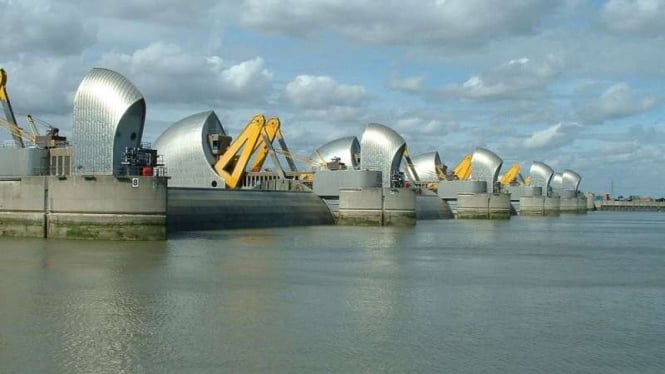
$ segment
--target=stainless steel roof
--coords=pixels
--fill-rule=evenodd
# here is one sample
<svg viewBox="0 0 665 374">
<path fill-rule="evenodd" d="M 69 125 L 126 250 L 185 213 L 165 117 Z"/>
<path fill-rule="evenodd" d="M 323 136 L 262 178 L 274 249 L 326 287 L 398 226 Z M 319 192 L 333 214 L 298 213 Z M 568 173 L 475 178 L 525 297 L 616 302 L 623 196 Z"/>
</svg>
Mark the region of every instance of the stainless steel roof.
<svg viewBox="0 0 665 374">
<path fill-rule="evenodd" d="M 360 153 L 360 144 L 358 140 L 354 135 L 333 140 L 323 145 L 313 152 L 309 159 L 324 165 L 336 157 L 340 158 L 340 162 L 344 163 L 348 169 L 357 169 L 359 168 L 357 157 Z"/>
<path fill-rule="evenodd" d="M 554 170 L 548 165 L 542 162 L 534 161 L 530 168 L 531 186 L 541 187 L 543 189 L 543 193 L 546 194 L 549 189 L 550 185 L 552 179 L 554 174 Z"/>
<path fill-rule="evenodd" d="M 567 190 L 572 190 L 577 191 L 582 179 L 580 175 L 572 170 L 567 169 L 562 172 L 562 187 Z"/>
<path fill-rule="evenodd" d="M 377 170 L 382 172 L 383 187 L 389 187 L 391 184 L 391 178 L 393 174 L 399 171 L 400 165 L 406 146 L 405 140 L 397 133 L 392 129 L 384 125 L 375 123 L 370 123 L 366 128 L 361 139 L 361 154 L 360 169 L 365 170 Z"/>
<path fill-rule="evenodd" d="M 162 157 L 165 166 L 170 177 L 169 186 L 176 187 L 211 187 L 224 188 L 225 184 L 222 178 L 217 175 L 212 167 L 217 158 L 212 152 L 208 140 L 208 134 L 227 134 L 214 111 L 207 111 L 184 118 L 173 124 L 154 142 L 153 146 Z"/>
<path fill-rule="evenodd" d="M 550 183 L 550 185 L 552 188 L 553 189 L 562 189 L 563 187 L 563 178 L 562 174 L 558 173 L 554 173 Z"/>
<path fill-rule="evenodd" d="M 439 181 L 439 176 L 437 172 L 437 167 L 440 167 L 442 164 L 438 151 L 434 151 L 417 155 L 412 157 L 411 159 L 417 174 L 419 181 L 426 182 L 435 181 Z"/>
<path fill-rule="evenodd" d="M 144 98 L 137 88 L 121 74 L 110 70 L 99 68 L 93 68 L 83 79 L 74 97 L 72 142 L 73 154 L 73 172 L 81 174 L 117 174 L 122 173 L 121 159 L 126 147 L 138 147 L 141 143 L 145 117 L 146 106 Z"/>
<path fill-rule="evenodd" d="M 500 157 L 493 152 L 484 148 L 477 148 L 472 155 L 472 170 L 471 179 L 474 180 L 486 181 L 488 193 L 493 193 L 503 161 Z"/>
</svg>

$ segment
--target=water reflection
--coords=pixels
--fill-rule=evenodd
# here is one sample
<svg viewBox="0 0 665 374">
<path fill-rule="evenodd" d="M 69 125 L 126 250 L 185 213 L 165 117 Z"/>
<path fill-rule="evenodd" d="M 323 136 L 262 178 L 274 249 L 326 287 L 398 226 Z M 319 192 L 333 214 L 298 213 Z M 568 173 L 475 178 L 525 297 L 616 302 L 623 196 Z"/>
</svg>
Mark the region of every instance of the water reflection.
<svg viewBox="0 0 665 374">
<path fill-rule="evenodd" d="M 494 372 L 517 373 L 546 372 L 662 372 L 665 366 L 662 311 L 665 307 L 662 240 L 663 215 L 616 218 L 591 214 L 583 220 L 576 217 L 551 220 L 522 220 L 518 217 L 498 224 L 455 221 L 423 222 L 411 228 L 312 227 L 287 229 L 222 231 L 179 236 L 162 243 L 79 242 L 0 239 L 0 302 L 0 372 L 366 372 Z"/>
</svg>

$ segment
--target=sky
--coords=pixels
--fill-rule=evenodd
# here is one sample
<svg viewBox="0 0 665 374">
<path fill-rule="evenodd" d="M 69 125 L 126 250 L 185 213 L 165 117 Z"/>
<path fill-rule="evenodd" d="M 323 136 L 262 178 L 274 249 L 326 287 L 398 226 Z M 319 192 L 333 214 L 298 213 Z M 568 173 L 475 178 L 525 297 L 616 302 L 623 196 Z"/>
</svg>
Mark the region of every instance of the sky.
<svg viewBox="0 0 665 374">
<path fill-rule="evenodd" d="M 62 134 L 71 136 L 73 97 L 85 73 L 98 66 L 122 73 L 142 92 L 148 105 L 143 141 L 152 142 L 175 121 L 202 111 L 215 110 L 229 136 L 238 134 L 255 113 L 279 117 L 287 144 L 294 153 L 307 156 L 324 143 L 343 136 L 361 136 L 366 125 L 373 122 L 390 126 L 404 137 L 411 156 L 435 150 L 450 168 L 478 147 L 488 148 L 504 159 L 504 169 L 519 162 L 526 177 L 532 161 L 543 161 L 559 172 L 570 168 L 582 176 L 581 190 L 628 195 L 665 196 L 665 0 L 426 0 L 396 1 L 276 0 L 194 1 L 188 5 L 180 0 L 119 0 L 100 2 L 81 0 L 0 0 L 0 66 L 9 73 L 8 90 L 19 124 L 26 128 L 25 113 L 60 128 Z M 0 142 L 10 142 L 11 136 L 0 128 Z"/>
</svg>

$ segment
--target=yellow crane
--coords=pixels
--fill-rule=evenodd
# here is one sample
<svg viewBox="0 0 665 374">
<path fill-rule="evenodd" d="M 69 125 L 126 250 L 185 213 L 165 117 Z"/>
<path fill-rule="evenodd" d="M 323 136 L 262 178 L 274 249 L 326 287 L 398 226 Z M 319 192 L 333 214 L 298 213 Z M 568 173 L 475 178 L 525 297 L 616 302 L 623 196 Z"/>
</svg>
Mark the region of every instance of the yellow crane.
<svg viewBox="0 0 665 374">
<path fill-rule="evenodd" d="M 285 157 L 289 165 L 290 171 L 297 171 L 297 168 L 285 141 L 283 134 L 281 131 L 281 123 L 279 118 L 274 117 L 267 121 L 264 128 L 265 137 L 261 136 L 257 145 L 255 160 L 251 169 L 252 172 L 259 172 L 268 154 L 272 153 L 275 150 L 272 145 L 275 139 L 277 140 L 281 148 L 281 152 Z"/>
<path fill-rule="evenodd" d="M 232 143 L 219 155 L 217 160 L 213 167 L 216 173 L 224 180 L 228 188 L 237 188 L 241 183 L 246 171 L 245 169 L 258 146 L 259 139 L 264 132 L 266 121 L 264 115 L 255 115 Z"/>
<path fill-rule="evenodd" d="M 23 130 L 16 123 L 16 119 L 13 112 L 6 88 L 7 78 L 7 74 L 4 69 L 0 68 L 0 103 L 2 106 L 4 114 L 4 118 L 0 124 L 7 128 L 11 134 L 18 148 L 26 148 L 23 139 L 27 137 Z"/>
<path fill-rule="evenodd" d="M 215 171 L 224 181 L 228 188 L 237 188 L 241 186 L 244 178 L 247 174 L 247 167 L 253 159 L 250 171 L 255 172 L 260 171 L 268 154 L 272 155 L 279 174 L 284 178 L 284 174 L 272 144 L 274 140 L 278 140 L 284 154 L 290 154 L 282 133 L 280 119 L 275 117 L 267 121 L 263 115 L 259 114 L 254 116 L 251 120 L 235 139 L 224 149 L 220 149 L 220 153 L 213 167 Z M 292 159 L 287 157 L 291 171 L 297 171 L 296 166 Z"/>
<path fill-rule="evenodd" d="M 472 170 L 472 155 L 467 153 L 464 157 L 453 170 L 454 176 L 459 180 L 466 180 L 470 178 Z"/>
<path fill-rule="evenodd" d="M 502 185 L 530 185 L 531 180 L 530 177 L 523 178 L 521 174 L 521 167 L 518 163 L 514 163 L 503 176 L 501 176 L 499 180 Z"/>
<path fill-rule="evenodd" d="M 518 163 L 514 163 L 503 176 L 499 180 L 502 185 L 510 185 L 515 182 L 515 181 L 520 175 L 521 168 L 519 164 Z"/>
</svg>

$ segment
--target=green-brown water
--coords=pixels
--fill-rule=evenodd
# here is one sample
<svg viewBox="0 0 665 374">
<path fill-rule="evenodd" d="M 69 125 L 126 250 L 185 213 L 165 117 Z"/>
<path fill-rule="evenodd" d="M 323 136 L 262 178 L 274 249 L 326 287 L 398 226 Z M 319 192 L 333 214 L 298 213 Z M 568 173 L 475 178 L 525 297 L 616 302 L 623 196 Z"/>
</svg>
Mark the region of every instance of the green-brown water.
<svg viewBox="0 0 665 374">
<path fill-rule="evenodd" d="M 421 221 L 412 228 L 323 227 L 220 231 L 178 235 L 165 242 L 104 242 L 36 240 L 0 238 L 0 373 L 329 373 L 416 373 L 665 373 L 665 213 L 598 213 L 550 218 L 513 218 L 509 221 Z"/>
</svg>

